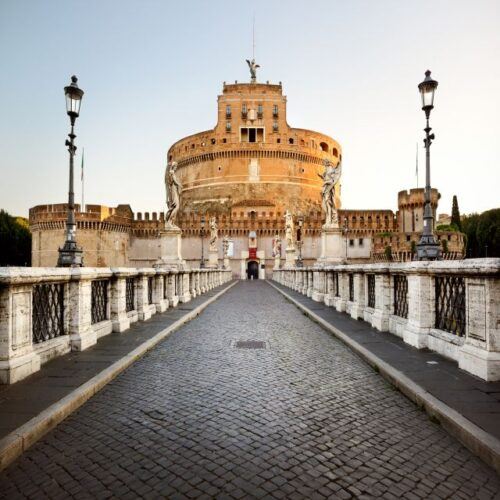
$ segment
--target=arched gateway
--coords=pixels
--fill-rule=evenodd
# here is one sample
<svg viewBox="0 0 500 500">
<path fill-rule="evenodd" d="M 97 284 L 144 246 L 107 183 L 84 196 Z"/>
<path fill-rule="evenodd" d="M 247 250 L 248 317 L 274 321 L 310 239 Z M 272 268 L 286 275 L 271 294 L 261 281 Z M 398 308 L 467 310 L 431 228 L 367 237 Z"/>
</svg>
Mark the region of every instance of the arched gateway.
<svg viewBox="0 0 500 500">
<path fill-rule="evenodd" d="M 259 265 L 257 261 L 251 260 L 247 262 L 247 278 L 250 279 L 258 279 L 259 275 Z"/>
</svg>

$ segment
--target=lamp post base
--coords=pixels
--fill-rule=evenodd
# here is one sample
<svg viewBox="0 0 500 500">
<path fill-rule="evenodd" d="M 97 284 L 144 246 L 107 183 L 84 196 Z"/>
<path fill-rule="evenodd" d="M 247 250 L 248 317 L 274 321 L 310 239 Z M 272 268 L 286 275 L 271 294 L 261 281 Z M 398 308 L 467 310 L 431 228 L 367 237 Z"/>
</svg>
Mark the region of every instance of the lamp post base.
<svg viewBox="0 0 500 500">
<path fill-rule="evenodd" d="M 435 240 L 433 235 L 426 237 L 422 237 L 420 241 L 417 245 L 417 260 L 441 260 L 441 251 L 440 244 Z"/>
<path fill-rule="evenodd" d="M 63 248 L 59 248 L 59 254 L 57 266 L 60 267 L 83 267 L 83 250 L 77 247 L 76 242 L 67 240 L 64 244 Z"/>
</svg>

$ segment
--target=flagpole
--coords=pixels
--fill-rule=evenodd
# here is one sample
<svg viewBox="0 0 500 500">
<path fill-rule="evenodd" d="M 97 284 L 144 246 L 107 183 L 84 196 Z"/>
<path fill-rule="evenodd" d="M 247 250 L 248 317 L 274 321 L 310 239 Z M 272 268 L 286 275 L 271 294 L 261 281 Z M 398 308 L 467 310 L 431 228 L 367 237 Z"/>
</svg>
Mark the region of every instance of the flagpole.
<svg viewBox="0 0 500 500">
<path fill-rule="evenodd" d="M 84 148 L 82 148 L 81 170 L 81 174 L 82 194 L 82 199 L 81 212 L 85 212 L 84 197 Z"/>
<path fill-rule="evenodd" d="M 418 187 L 418 141 L 416 144 L 416 179 L 417 189 Z"/>
</svg>

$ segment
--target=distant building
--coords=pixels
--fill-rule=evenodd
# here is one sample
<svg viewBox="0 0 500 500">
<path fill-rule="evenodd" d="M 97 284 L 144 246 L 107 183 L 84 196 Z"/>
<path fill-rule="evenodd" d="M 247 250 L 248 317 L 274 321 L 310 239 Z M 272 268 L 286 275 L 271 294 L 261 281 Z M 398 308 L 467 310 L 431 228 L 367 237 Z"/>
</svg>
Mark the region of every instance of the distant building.
<svg viewBox="0 0 500 500">
<path fill-rule="evenodd" d="M 325 158 L 335 164 L 342 160 L 342 149 L 337 141 L 322 133 L 290 126 L 287 122 L 286 97 L 282 94 L 282 84 L 236 83 L 224 84 L 222 93 L 218 98 L 217 125 L 212 129 L 194 134 L 177 141 L 168 149 L 167 160 L 178 162 L 177 174 L 182 186 L 181 205 L 177 222 L 182 231 L 182 255 L 190 265 L 198 266 L 201 255 L 201 216 L 217 216 L 221 244 L 223 234 L 229 237 L 233 254 L 230 260 L 234 275 L 244 277 L 259 267 L 259 276 L 269 275 L 274 264 L 272 241 L 276 233 L 284 236 L 284 216 L 286 209 L 305 218 L 301 236 L 304 265 L 312 265 L 319 256 L 320 250 L 319 238 L 323 221 L 320 196 L 322 181 L 318 175 L 322 172 Z M 158 258 L 158 235 L 164 224 L 164 212 L 133 213 L 129 204 L 112 208 L 100 205 L 87 205 L 87 212 L 77 212 L 77 240 L 84 250 L 84 261 L 86 266 L 151 266 Z M 354 262 L 387 259 L 386 246 L 392 246 L 392 259 L 407 260 L 412 256 L 412 242 L 417 241 L 423 226 L 423 188 L 398 193 L 398 210 L 396 214 L 391 210 L 339 210 L 339 222 L 344 231 L 347 258 Z M 55 266 L 59 247 L 63 243 L 66 214 L 66 204 L 36 206 L 30 210 L 30 224 L 33 235 L 33 266 Z M 446 234 L 447 249 L 451 256 L 460 257 L 463 245 L 461 233 Z M 439 195 L 435 188 L 432 192 L 432 207 L 436 213 Z M 341 207 L 341 185 L 336 193 L 336 206 Z M 162 180 L 163 171 L 157 175 Z"/>
</svg>

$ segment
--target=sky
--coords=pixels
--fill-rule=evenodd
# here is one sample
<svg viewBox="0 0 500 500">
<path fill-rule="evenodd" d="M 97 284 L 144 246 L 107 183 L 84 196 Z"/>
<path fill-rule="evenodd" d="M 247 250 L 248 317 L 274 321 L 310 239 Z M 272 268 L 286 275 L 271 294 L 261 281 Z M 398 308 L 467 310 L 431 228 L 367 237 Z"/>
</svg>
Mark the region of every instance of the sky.
<svg viewBox="0 0 500 500">
<path fill-rule="evenodd" d="M 69 128 L 63 90 L 74 73 L 85 93 L 76 127 L 77 158 L 76 199 L 81 200 L 79 169 L 82 147 L 85 151 L 85 202 L 113 206 L 129 203 L 134 211 L 164 211 L 165 190 L 163 181 L 167 150 L 178 138 L 215 127 L 217 99 L 224 81 L 249 81 L 246 59 L 252 55 L 252 24 L 255 17 L 255 56 L 260 66 L 259 81 L 281 82 L 288 99 L 288 121 L 291 126 L 319 131 L 337 139 L 343 150 L 342 207 L 352 209 L 397 209 L 397 192 L 417 186 L 416 167 L 417 143 L 419 151 L 419 188 L 425 184 L 423 139 L 425 122 L 417 87 L 428 68 L 439 83 L 430 122 L 436 137 L 431 147 L 431 184 L 442 193 L 438 213 L 451 213 L 452 195 L 457 194 L 461 213 L 479 212 L 500 206 L 500 1 L 422 0 L 415 2 L 396 0 L 259 1 L 219 0 L 202 1 L 134 0 L 0 0 L 0 207 L 15 215 L 27 216 L 30 206 L 67 201 L 68 154 L 64 144 Z"/>
</svg>

